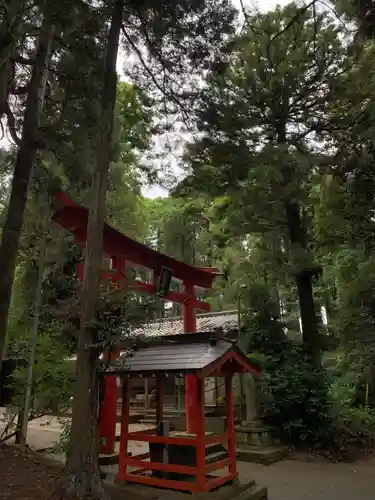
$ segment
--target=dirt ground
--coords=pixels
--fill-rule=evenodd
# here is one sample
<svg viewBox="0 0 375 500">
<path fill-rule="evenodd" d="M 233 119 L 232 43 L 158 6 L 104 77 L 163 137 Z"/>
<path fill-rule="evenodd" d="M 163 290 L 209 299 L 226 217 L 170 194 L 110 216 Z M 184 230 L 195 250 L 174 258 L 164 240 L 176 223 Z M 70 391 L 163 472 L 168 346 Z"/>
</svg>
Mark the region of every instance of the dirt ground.
<svg viewBox="0 0 375 500">
<path fill-rule="evenodd" d="M 375 500 L 375 458 L 370 458 L 349 464 L 344 463 L 332 464 L 322 460 L 307 461 L 306 457 L 296 456 L 297 460 L 284 460 L 269 466 L 264 466 L 252 463 L 238 462 L 238 469 L 241 481 L 255 480 L 258 484 L 268 486 L 269 500 Z M 0 500 L 49 500 L 60 470 L 58 465 L 51 468 L 50 465 L 46 468 L 43 455 L 17 456 L 17 449 L 3 446 L 0 450 Z M 41 419 L 30 424 L 28 435 L 28 443 L 33 450 L 50 447 L 58 441 L 62 427 L 60 421 L 56 419 Z M 135 454 L 142 453 L 144 443 L 133 443 L 131 451 Z M 124 492 L 116 493 L 112 500 L 125 500 Z M 131 495 L 131 500 L 137 500 L 135 493 Z M 139 425 L 134 425 L 134 430 L 138 430 Z M 13 450 L 11 457 L 8 450 Z M 0 434 L 2 426 L 0 417 Z M 54 458 L 61 459 L 60 455 Z"/>
<path fill-rule="evenodd" d="M 21 452 L 19 448 L 13 445 L 0 445 L 0 500 L 63 500 L 60 495 L 57 495 L 58 487 L 62 469 L 58 463 L 54 463 L 49 459 L 32 451 Z M 107 485 L 106 488 L 110 496 L 111 500 L 124 500 L 124 493 L 121 489 L 114 486 Z M 145 496 L 144 494 L 136 492 L 130 492 L 131 500 L 156 500 L 156 496 L 152 494 Z"/>
<path fill-rule="evenodd" d="M 259 484 L 269 486 L 269 500 L 373 500 L 375 488 L 375 459 L 371 459 L 353 464 L 329 464 L 325 462 L 311 462 L 291 460 L 285 460 L 267 467 L 255 464 L 239 462 L 238 467 L 241 480 L 255 479 Z M 22 453 L 17 447 L 10 445 L 0 445 L 0 500 L 52 500 L 61 471 L 61 467 L 43 456 L 32 452 Z M 151 493 L 146 496 L 134 491 L 126 493 L 127 498 L 131 495 L 131 500 L 156 500 L 157 496 Z M 124 500 L 124 491 L 113 486 L 108 486 L 112 500 Z"/>
</svg>

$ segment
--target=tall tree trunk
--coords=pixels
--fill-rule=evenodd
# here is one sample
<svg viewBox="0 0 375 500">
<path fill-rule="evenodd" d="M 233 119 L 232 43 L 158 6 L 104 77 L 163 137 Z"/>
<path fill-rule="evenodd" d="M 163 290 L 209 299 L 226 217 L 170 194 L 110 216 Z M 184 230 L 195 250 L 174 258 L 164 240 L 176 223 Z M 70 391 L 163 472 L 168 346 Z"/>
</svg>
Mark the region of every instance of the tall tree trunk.
<svg viewBox="0 0 375 500">
<path fill-rule="evenodd" d="M 8 97 L 13 78 L 13 67 L 12 58 L 14 55 L 15 44 L 17 40 L 17 32 L 22 18 L 21 14 L 23 10 L 25 1 L 23 0 L 4 0 L 2 3 L 3 18 L 0 24 L 0 120 L 7 110 Z"/>
<path fill-rule="evenodd" d="M 72 413 L 71 450 L 67 460 L 63 489 L 68 496 L 81 498 L 88 494 L 100 500 L 106 497 L 101 479 L 98 458 L 99 449 L 98 430 L 98 383 L 97 362 L 99 353 L 95 345 L 96 339 L 88 325 L 94 319 L 100 295 L 100 269 L 102 258 L 103 233 L 108 172 L 112 151 L 113 118 L 116 99 L 117 81 L 116 65 L 122 20 L 123 0 L 113 0 L 111 22 L 108 35 L 103 88 L 101 98 L 101 117 L 98 135 L 96 171 L 93 178 L 87 234 L 84 280 L 82 294 L 81 327 L 78 343 L 76 382 Z"/>
<path fill-rule="evenodd" d="M 20 238 L 26 207 L 31 174 L 40 141 L 39 133 L 40 119 L 44 98 L 46 81 L 55 29 L 51 23 L 47 13 L 43 19 L 36 51 L 35 62 L 28 88 L 28 94 L 26 102 L 22 135 L 17 154 L 11 189 L 11 193 L 6 220 L 4 224 L 0 252 L 0 372 L 4 353 L 10 303 L 15 270 Z"/>
<path fill-rule="evenodd" d="M 320 364 L 320 350 L 318 325 L 315 308 L 313 292 L 313 278 L 314 272 L 310 269 L 301 269 L 296 272 L 295 276 L 302 327 L 302 332 L 303 344 L 316 364 Z M 286 198 L 284 204 L 289 235 L 292 247 L 299 247 L 303 252 L 308 252 L 308 245 L 306 231 L 302 218 L 299 204 L 295 200 Z M 277 137 L 278 143 L 282 146 L 287 145 L 286 134 L 286 125 L 284 120 L 281 120 L 277 132 Z M 284 187 L 288 188 L 293 181 L 293 172 L 286 166 L 282 172 Z"/>
<path fill-rule="evenodd" d="M 320 347 L 318 325 L 315 308 L 313 292 L 313 273 L 311 269 L 302 269 L 297 272 L 295 277 L 297 290 L 302 328 L 302 333 L 303 343 L 315 363 L 320 363 Z M 285 203 L 285 208 L 289 233 L 292 245 L 299 245 L 304 251 L 308 251 L 306 235 L 300 212 L 300 208 L 298 203 Z"/>
</svg>

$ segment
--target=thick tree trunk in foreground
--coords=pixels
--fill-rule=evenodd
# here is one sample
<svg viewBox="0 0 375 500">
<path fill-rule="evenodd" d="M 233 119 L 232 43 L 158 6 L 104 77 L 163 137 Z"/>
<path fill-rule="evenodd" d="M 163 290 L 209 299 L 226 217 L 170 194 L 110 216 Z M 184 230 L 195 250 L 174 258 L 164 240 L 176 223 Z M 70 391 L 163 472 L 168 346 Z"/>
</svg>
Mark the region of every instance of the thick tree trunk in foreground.
<svg viewBox="0 0 375 500">
<path fill-rule="evenodd" d="M 39 134 L 40 117 L 44 100 L 45 86 L 55 29 L 46 15 L 42 23 L 36 52 L 35 63 L 29 85 L 25 111 L 22 135 L 17 154 L 11 189 L 11 195 L 9 203 L 7 217 L 4 225 L 0 250 L 0 372 L 4 353 L 10 303 L 17 257 L 21 233 L 27 201 L 31 172 L 35 161 L 40 139 Z"/>
<path fill-rule="evenodd" d="M 87 324 L 94 320 L 100 294 L 100 269 L 102 258 L 103 233 L 108 172 L 110 163 L 112 146 L 113 118 L 116 98 L 117 80 L 116 65 L 122 19 L 123 0 L 113 0 L 112 17 L 108 36 L 103 89 L 101 99 L 101 119 L 99 124 L 96 169 L 93 180 L 87 234 L 84 281 L 82 295 L 81 325 L 78 345 L 76 382 L 72 413 L 71 450 L 67 459 L 63 490 L 68 497 L 83 498 L 89 494 L 91 498 L 102 499 L 106 497 L 101 479 L 98 458 L 99 449 L 98 428 L 98 376 L 96 367 L 99 351 L 94 347 L 89 347 L 97 342 Z"/>
</svg>

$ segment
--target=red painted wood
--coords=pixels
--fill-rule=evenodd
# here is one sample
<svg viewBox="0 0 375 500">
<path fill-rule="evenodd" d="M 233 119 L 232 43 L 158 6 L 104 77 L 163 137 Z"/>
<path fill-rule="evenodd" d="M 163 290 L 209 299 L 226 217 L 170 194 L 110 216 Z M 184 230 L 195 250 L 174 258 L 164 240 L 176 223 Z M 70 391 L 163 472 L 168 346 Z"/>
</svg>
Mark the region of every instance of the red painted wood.
<svg viewBox="0 0 375 500">
<path fill-rule="evenodd" d="M 194 475 L 197 473 L 197 468 L 195 467 L 186 466 L 173 464 L 165 464 L 158 462 L 152 462 L 141 460 L 136 459 L 132 457 L 128 457 L 127 461 L 127 465 L 134 467 L 145 468 L 145 469 L 162 471 L 171 472 Z"/>
<path fill-rule="evenodd" d="M 103 271 L 101 274 L 101 280 L 109 280 L 116 283 L 122 283 L 127 288 L 132 289 L 141 293 L 145 293 L 153 295 L 156 294 L 156 286 L 153 284 L 135 281 L 125 281 L 125 276 L 115 271 Z M 183 304 L 189 299 L 188 295 L 185 293 L 170 291 L 168 295 L 164 300 L 176 303 Z M 210 304 L 195 298 L 190 298 L 192 307 L 209 312 L 211 308 Z M 83 279 L 84 264 L 79 262 L 76 266 L 76 274 L 79 279 Z"/>
<path fill-rule="evenodd" d="M 116 383 L 117 375 L 109 375 L 105 377 L 105 391 L 104 398 L 99 425 L 100 449 L 100 454 L 112 454 L 115 448 L 116 436 L 117 405 L 117 385 Z"/>
<path fill-rule="evenodd" d="M 236 474 L 236 458 L 235 441 L 234 418 L 233 394 L 232 385 L 232 374 L 227 374 L 225 378 L 225 387 L 226 403 L 227 429 L 226 429 L 228 440 L 228 457 L 230 461 L 229 466 L 229 470 L 230 474 Z"/>
<path fill-rule="evenodd" d="M 230 459 L 228 458 L 212 463 L 205 466 L 205 472 L 208 473 L 218 470 L 222 469 L 228 466 L 230 462 Z"/>
<path fill-rule="evenodd" d="M 128 433 L 129 425 L 129 380 L 125 377 L 123 381 L 122 403 L 121 426 L 120 444 L 119 459 L 118 478 L 121 480 L 124 474 L 126 474 L 128 454 L 128 443 L 129 437 Z"/>
<path fill-rule="evenodd" d="M 197 398 L 196 377 L 188 374 L 185 378 L 185 397 L 186 419 L 186 425 L 188 433 L 196 433 Z M 194 308 L 190 299 L 188 299 L 183 305 L 183 315 L 184 333 L 195 333 L 197 329 L 196 313 Z M 195 290 L 194 285 L 190 282 L 184 282 L 184 293 L 190 297 L 195 297 Z"/>
<path fill-rule="evenodd" d="M 208 272 L 212 273 L 216 275 L 222 275 L 224 274 L 220 272 L 218 268 L 212 267 L 196 266 L 198 269 L 203 270 L 206 272 Z"/>
<path fill-rule="evenodd" d="M 128 237 L 107 224 L 105 224 L 103 234 L 103 252 L 111 256 L 120 256 L 130 261 L 144 266 L 159 272 L 163 266 L 167 267 L 171 269 L 175 277 L 183 281 L 188 280 L 192 281 L 195 285 L 205 288 L 211 288 L 215 275 L 214 273 L 205 271 L 177 260 L 171 257 L 162 254 Z M 86 231 L 88 218 L 88 209 L 77 205 L 65 195 L 58 195 L 61 208 L 54 213 L 52 220 L 74 233 Z"/>
<path fill-rule="evenodd" d="M 205 487 L 205 491 L 207 492 L 217 488 L 222 485 L 226 483 L 234 480 L 237 476 L 237 474 L 232 474 L 230 473 L 223 476 L 219 476 L 212 479 L 207 482 Z"/>
<path fill-rule="evenodd" d="M 238 372 L 252 373 L 256 376 L 259 376 L 260 372 L 259 367 L 253 365 L 249 365 L 247 361 L 243 359 L 241 355 L 234 351 L 228 351 L 225 355 L 212 363 L 208 365 L 202 370 L 198 374 L 199 377 L 220 376 L 224 376 L 229 372 L 233 373 Z M 232 368 L 225 366 L 229 361 L 235 363 L 235 366 Z"/>
<path fill-rule="evenodd" d="M 192 438 L 187 438 L 160 436 L 145 434 L 137 434 L 134 440 L 140 441 L 141 442 L 158 443 L 182 445 L 191 446 L 196 446 L 196 440 Z M 130 438 L 131 440 L 132 435 L 131 433 Z"/>
<path fill-rule="evenodd" d="M 130 482 L 143 484 L 152 486 L 169 488 L 170 489 L 185 491 L 190 491 L 197 492 L 197 485 L 194 483 L 164 479 L 154 477 L 138 475 L 128 473 L 123 476 L 123 480 Z"/>
<path fill-rule="evenodd" d="M 196 379 L 196 385 L 197 403 L 195 419 L 196 423 L 197 440 L 196 455 L 197 481 L 198 491 L 204 491 L 206 479 L 205 470 L 206 453 L 205 432 L 205 424 L 204 401 L 204 380 Z"/>
<path fill-rule="evenodd" d="M 77 206 L 75 202 L 68 197 L 64 192 L 57 192 L 56 196 L 56 200 L 60 208 L 61 208 L 65 206 L 73 206 L 73 207 Z"/>
</svg>

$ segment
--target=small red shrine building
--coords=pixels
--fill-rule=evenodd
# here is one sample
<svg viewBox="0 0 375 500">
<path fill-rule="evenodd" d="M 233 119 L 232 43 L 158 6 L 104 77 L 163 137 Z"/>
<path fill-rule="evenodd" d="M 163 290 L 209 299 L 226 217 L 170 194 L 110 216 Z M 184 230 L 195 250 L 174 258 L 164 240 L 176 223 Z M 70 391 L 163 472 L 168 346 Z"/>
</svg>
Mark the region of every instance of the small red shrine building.
<svg viewBox="0 0 375 500">
<path fill-rule="evenodd" d="M 235 373 L 251 373 L 258 375 L 259 371 L 237 347 L 235 343 L 212 332 L 205 333 L 167 336 L 152 342 L 143 343 L 123 354 L 110 364 L 109 374 L 122 377 L 123 387 L 120 446 L 118 480 L 193 492 L 207 492 L 237 478 L 232 385 L 232 378 Z M 197 399 L 193 417 L 196 423 L 194 432 L 166 432 L 163 417 L 163 385 L 166 378 L 172 375 L 194 377 Z M 129 384 L 133 377 L 156 378 L 156 428 L 133 432 L 129 431 Z M 225 432 L 220 435 L 205 432 L 204 395 L 204 377 L 225 377 L 226 421 Z M 136 456 L 128 456 L 128 444 L 131 440 L 149 443 L 149 451 Z M 226 451 L 224 458 L 220 455 L 218 461 L 206 463 L 207 449 L 217 445 L 222 446 Z M 226 470 L 226 472 L 216 475 L 220 471 Z"/>
</svg>

